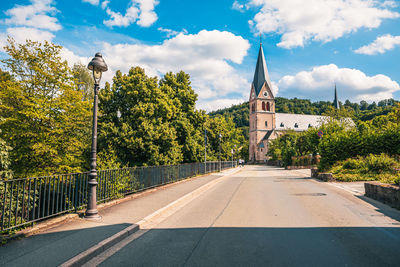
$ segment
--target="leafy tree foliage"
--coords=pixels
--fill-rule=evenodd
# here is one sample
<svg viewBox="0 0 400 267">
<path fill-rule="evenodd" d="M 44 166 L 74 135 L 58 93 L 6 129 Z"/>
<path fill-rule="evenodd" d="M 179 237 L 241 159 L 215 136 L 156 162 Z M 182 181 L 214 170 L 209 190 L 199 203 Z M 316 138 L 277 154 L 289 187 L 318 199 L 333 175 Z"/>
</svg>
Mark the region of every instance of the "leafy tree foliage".
<svg viewBox="0 0 400 267">
<path fill-rule="evenodd" d="M 88 101 L 93 102 L 94 92 L 93 87 L 94 89 L 94 80 L 90 72 L 85 65 L 79 64 L 75 64 L 72 69 L 73 77 L 75 78 L 75 82 L 78 88 L 78 90 L 82 92 L 82 98 L 84 101 Z"/>
<path fill-rule="evenodd" d="M 113 80 L 113 85 L 106 84 L 105 89 L 101 91 L 99 96 L 100 102 L 99 108 L 102 114 L 99 120 L 100 135 L 99 140 L 100 149 L 113 148 L 121 162 L 131 165 L 137 165 L 148 164 L 152 165 L 175 164 L 182 161 L 182 148 L 177 141 L 177 132 L 172 126 L 170 121 L 178 110 L 173 104 L 172 99 L 159 87 L 157 78 L 151 78 L 145 75 L 144 69 L 138 67 L 131 68 L 128 74 L 123 74 L 118 70 Z"/>
<path fill-rule="evenodd" d="M 16 44 L 14 40 L 9 38 L 5 50 L 9 57 L 2 61 L 10 74 L 11 78 L 2 78 L 0 86 L 0 117 L 4 118 L 0 123 L 2 138 L 13 148 L 10 153 L 11 167 L 16 176 L 25 176 L 44 175 L 52 173 L 80 171 L 85 162 L 83 154 L 88 145 L 88 132 L 90 117 L 90 103 L 82 98 L 82 93 L 77 86 L 71 70 L 66 62 L 62 60 L 59 54 L 61 47 L 48 42 L 42 43 L 28 41 L 24 44 Z"/>
<path fill-rule="evenodd" d="M 237 105 L 232 105 L 232 106 L 228 108 L 222 109 L 212 112 L 209 113 L 210 116 L 222 115 L 226 117 L 232 117 L 236 127 L 240 127 L 249 126 L 249 104 L 250 103 L 246 102 L 245 103 Z"/>
<path fill-rule="evenodd" d="M 12 174 L 12 172 L 10 169 L 10 163 L 9 152 L 11 149 L 4 140 L 0 138 L 0 179 L 3 178 L 11 178 Z M 10 81 L 12 80 L 12 76 L 7 72 L 0 69 L 0 84 L 3 82 Z M 4 119 L 0 117 L 0 123 Z M 0 98 L 0 107 L 2 102 Z M 1 129 L 0 132 L 1 134 Z"/>
<path fill-rule="evenodd" d="M 400 154 L 400 104 L 388 114 L 375 117 L 372 121 L 360 122 L 355 126 L 352 127 L 338 112 L 332 115 L 339 116 L 331 119 L 318 128 L 311 128 L 304 132 L 300 133 L 290 132 L 271 142 L 269 150 L 269 155 L 274 159 L 282 159 L 285 165 L 291 165 L 291 157 L 307 155 L 309 153 L 314 154 L 319 153 L 321 157 L 320 169 L 327 170 L 339 161 L 343 161 L 349 158 L 371 154 L 379 155 L 383 153 L 392 156 Z M 323 135 L 322 138 L 318 138 L 318 131 L 322 131 Z M 341 114 L 346 116 L 347 114 Z"/>
<path fill-rule="evenodd" d="M 240 152 L 244 147 L 247 148 L 248 144 L 244 138 L 239 128 L 236 128 L 232 118 L 227 118 L 220 116 L 216 116 L 216 117 L 208 119 L 206 123 L 208 142 L 207 152 L 211 160 L 218 160 L 220 155 L 222 160 L 231 160 L 233 151 L 235 157 L 241 156 Z M 218 153 L 221 148 L 221 154 Z"/>
<path fill-rule="evenodd" d="M 333 113 L 340 112 L 334 116 L 336 117 L 345 115 L 351 118 L 355 121 L 365 121 L 373 119 L 376 116 L 388 114 L 396 105 L 396 103 L 400 103 L 400 102 L 393 99 L 390 99 L 379 101 L 377 105 L 375 102 L 369 104 L 365 101 L 361 101 L 360 103 L 353 103 L 348 100 L 346 100 L 344 104 L 340 103 L 341 107 L 339 111 L 334 109 L 332 102 L 326 101 L 322 101 L 312 102 L 309 100 L 293 98 L 294 99 L 289 99 L 281 97 L 275 97 L 276 105 L 276 112 L 281 113 L 306 114 L 315 115 L 321 115 L 325 114 L 334 115 Z M 222 115 L 226 117 L 233 117 L 236 126 L 240 128 L 249 126 L 249 105 L 247 101 L 245 103 L 237 105 L 232 105 L 231 107 L 214 111 L 209 113 L 210 116 Z M 243 128 L 243 133 L 247 139 L 248 131 L 246 133 Z"/>
<path fill-rule="evenodd" d="M 177 137 L 177 141 L 182 150 L 183 162 L 195 162 L 202 161 L 203 150 L 203 134 L 204 124 L 207 118 L 204 112 L 195 109 L 195 105 L 197 100 L 197 95 L 191 87 L 190 84 L 190 76 L 182 71 L 180 73 L 174 74 L 170 72 L 163 77 L 160 82 L 160 87 L 166 94 L 171 99 L 173 107 L 175 107 L 175 111 L 170 121 L 172 126 L 176 131 Z"/>
<path fill-rule="evenodd" d="M 130 166 L 143 165 L 155 165 L 176 164 L 186 162 L 196 162 L 204 160 L 204 130 L 207 130 L 208 143 L 207 150 L 207 160 L 215 160 L 219 159 L 219 134 L 221 134 L 221 160 L 231 160 L 231 153 L 236 144 L 237 149 L 245 142 L 240 130 L 236 128 L 231 118 L 227 120 L 223 117 L 210 118 L 204 111 L 200 111 L 195 108 L 197 96 L 191 87 L 189 75 L 181 71 L 176 74 L 169 72 L 160 81 L 155 77 L 148 77 L 140 67 L 130 68 L 129 74 L 123 74 L 118 70 L 115 76 L 111 87 L 108 83 L 100 95 L 100 103 L 99 107 L 101 114 L 99 121 L 99 145 L 101 151 L 114 150 L 119 161 Z"/>
<path fill-rule="evenodd" d="M 5 50 L 9 57 L 1 61 L 8 71 L 0 70 L 0 168 L 1 177 L 9 176 L 11 168 L 16 177 L 46 175 L 57 173 L 84 171 L 88 168 L 88 154 L 91 142 L 91 107 L 93 99 L 93 79 L 85 66 L 78 64 L 71 68 L 59 57 L 61 47 L 48 42 L 43 43 L 28 41 L 23 44 L 18 44 L 10 37 Z M 146 76 L 142 68 L 130 68 L 129 74 L 116 73 L 112 85 L 107 83 L 104 90 L 100 90 L 99 139 L 99 169 L 105 169 L 126 166 L 172 164 L 187 162 L 204 161 L 204 129 L 209 132 L 208 160 L 217 159 L 219 155 L 217 132 L 222 134 L 221 151 L 221 159 L 225 160 L 230 159 L 232 148 L 236 147 L 238 152 L 246 141 L 231 119 L 219 118 L 211 118 L 204 112 L 195 108 L 197 97 L 190 84 L 190 76 L 183 72 L 168 73 L 161 79 Z"/>
<path fill-rule="evenodd" d="M 10 161 L 9 156 L 9 152 L 11 149 L 12 148 L 8 146 L 4 140 L 0 138 L 0 178 L 10 178 L 12 177 L 12 173 L 10 169 L 9 170 Z"/>
</svg>

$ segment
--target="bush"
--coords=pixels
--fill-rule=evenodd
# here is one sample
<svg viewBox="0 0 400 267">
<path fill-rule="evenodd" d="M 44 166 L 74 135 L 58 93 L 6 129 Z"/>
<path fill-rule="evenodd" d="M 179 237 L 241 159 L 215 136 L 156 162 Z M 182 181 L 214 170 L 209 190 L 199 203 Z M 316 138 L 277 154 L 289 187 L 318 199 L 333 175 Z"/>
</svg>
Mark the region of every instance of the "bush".
<svg viewBox="0 0 400 267">
<path fill-rule="evenodd" d="M 346 160 L 343 163 L 342 168 L 345 169 L 353 170 L 355 169 L 359 169 L 361 165 L 359 160 L 352 158 L 350 158 Z"/>
<path fill-rule="evenodd" d="M 376 155 L 370 154 L 364 157 L 359 155 L 357 158 L 350 158 L 343 161 L 337 162 L 330 170 L 334 175 L 337 180 L 349 182 L 350 181 L 363 181 L 378 180 L 382 182 L 389 183 L 398 183 L 400 179 L 400 173 L 397 173 L 395 169 L 399 167 L 400 163 L 393 158 L 385 154 Z"/>
<path fill-rule="evenodd" d="M 381 173 L 390 172 L 390 173 L 394 172 L 394 169 L 397 164 L 398 166 L 398 162 L 394 159 L 383 153 L 379 155 L 368 154 L 370 155 L 366 156 L 364 161 L 365 167 L 365 172 L 368 173 Z"/>
</svg>

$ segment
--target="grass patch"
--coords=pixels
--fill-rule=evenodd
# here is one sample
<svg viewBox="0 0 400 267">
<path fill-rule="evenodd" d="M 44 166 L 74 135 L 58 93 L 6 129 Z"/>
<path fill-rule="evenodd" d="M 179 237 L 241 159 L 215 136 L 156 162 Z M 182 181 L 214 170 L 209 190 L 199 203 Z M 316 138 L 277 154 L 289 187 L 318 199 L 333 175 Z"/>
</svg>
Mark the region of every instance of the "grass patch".
<svg viewBox="0 0 400 267">
<path fill-rule="evenodd" d="M 356 158 L 350 158 L 346 160 L 336 163 L 330 170 L 336 180 L 341 181 L 349 182 L 356 181 L 379 181 L 384 183 L 395 184 L 400 184 L 400 172 L 395 170 L 400 168 L 400 163 L 393 158 L 385 154 L 376 155 L 370 154 L 364 157 L 360 156 Z"/>
</svg>

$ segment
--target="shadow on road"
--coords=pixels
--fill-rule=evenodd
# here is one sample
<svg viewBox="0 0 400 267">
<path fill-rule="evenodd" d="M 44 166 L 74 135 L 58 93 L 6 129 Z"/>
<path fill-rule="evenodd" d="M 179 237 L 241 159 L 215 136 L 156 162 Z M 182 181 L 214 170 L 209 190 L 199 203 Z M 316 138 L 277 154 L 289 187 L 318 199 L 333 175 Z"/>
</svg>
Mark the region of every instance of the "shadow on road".
<svg viewBox="0 0 400 267">
<path fill-rule="evenodd" d="M 112 225 L 98 226 L 74 230 L 61 231 L 43 234 L 39 234 L 19 240 L 14 240 L 0 248 L 0 266 L 42 266 L 57 266 L 78 254 L 88 249 L 98 243 L 131 225 L 132 224 L 116 224 Z M 96 225 L 102 225 L 98 223 Z"/>
<path fill-rule="evenodd" d="M 337 227 L 283 228 L 228 228 L 194 228 L 172 229 L 152 229 L 138 239 L 131 242 L 101 264 L 101 266 L 399 266 L 400 256 L 398 252 L 400 248 L 400 228 L 385 227 L 381 228 L 367 227 Z"/>
<path fill-rule="evenodd" d="M 399 266 L 400 258 L 400 228 L 394 227 L 314 227 L 292 228 L 264 228 L 216 227 L 207 228 L 152 229 L 139 238 L 131 242 L 102 263 L 101 266 Z M 0 266 L 56 266 L 60 264 L 124 228 L 130 224 L 117 224 L 109 226 L 101 226 L 83 229 L 41 234 L 10 243 L 0 248 Z"/>
<path fill-rule="evenodd" d="M 375 210 L 382 214 L 382 216 L 386 216 L 398 221 L 399 223 L 396 225 L 400 225 L 400 214 L 398 210 L 393 208 L 392 208 L 386 204 L 383 203 L 370 198 L 365 196 L 357 196 L 356 194 L 356 197 L 368 203 L 376 208 Z"/>
</svg>

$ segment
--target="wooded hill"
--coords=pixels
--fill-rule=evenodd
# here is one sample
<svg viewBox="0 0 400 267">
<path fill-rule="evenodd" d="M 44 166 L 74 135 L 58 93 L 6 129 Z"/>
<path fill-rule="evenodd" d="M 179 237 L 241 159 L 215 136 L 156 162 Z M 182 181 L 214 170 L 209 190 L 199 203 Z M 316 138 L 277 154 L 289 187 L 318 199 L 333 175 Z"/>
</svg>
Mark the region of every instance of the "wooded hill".
<svg viewBox="0 0 400 267">
<path fill-rule="evenodd" d="M 345 110 L 349 117 L 351 117 L 355 121 L 365 121 L 370 120 L 377 116 L 387 114 L 392 110 L 396 103 L 400 103 L 399 101 L 392 99 L 387 99 L 377 102 L 379 103 L 374 102 L 370 104 L 365 101 L 361 101 L 360 103 L 354 103 L 347 100 L 344 103 L 340 102 L 341 108 Z M 317 115 L 323 115 L 329 113 L 333 106 L 333 103 L 328 101 L 319 101 L 315 102 L 305 99 L 296 99 L 298 98 L 289 99 L 281 97 L 275 97 L 276 105 L 276 112 L 281 113 L 306 114 Z M 210 116 L 216 116 L 221 115 L 225 117 L 232 117 L 234 122 L 238 128 L 249 127 L 249 106 L 247 101 L 245 103 L 237 105 L 232 105 L 231 107 L 214 111 L 209 113 Z"/>
</svg>

